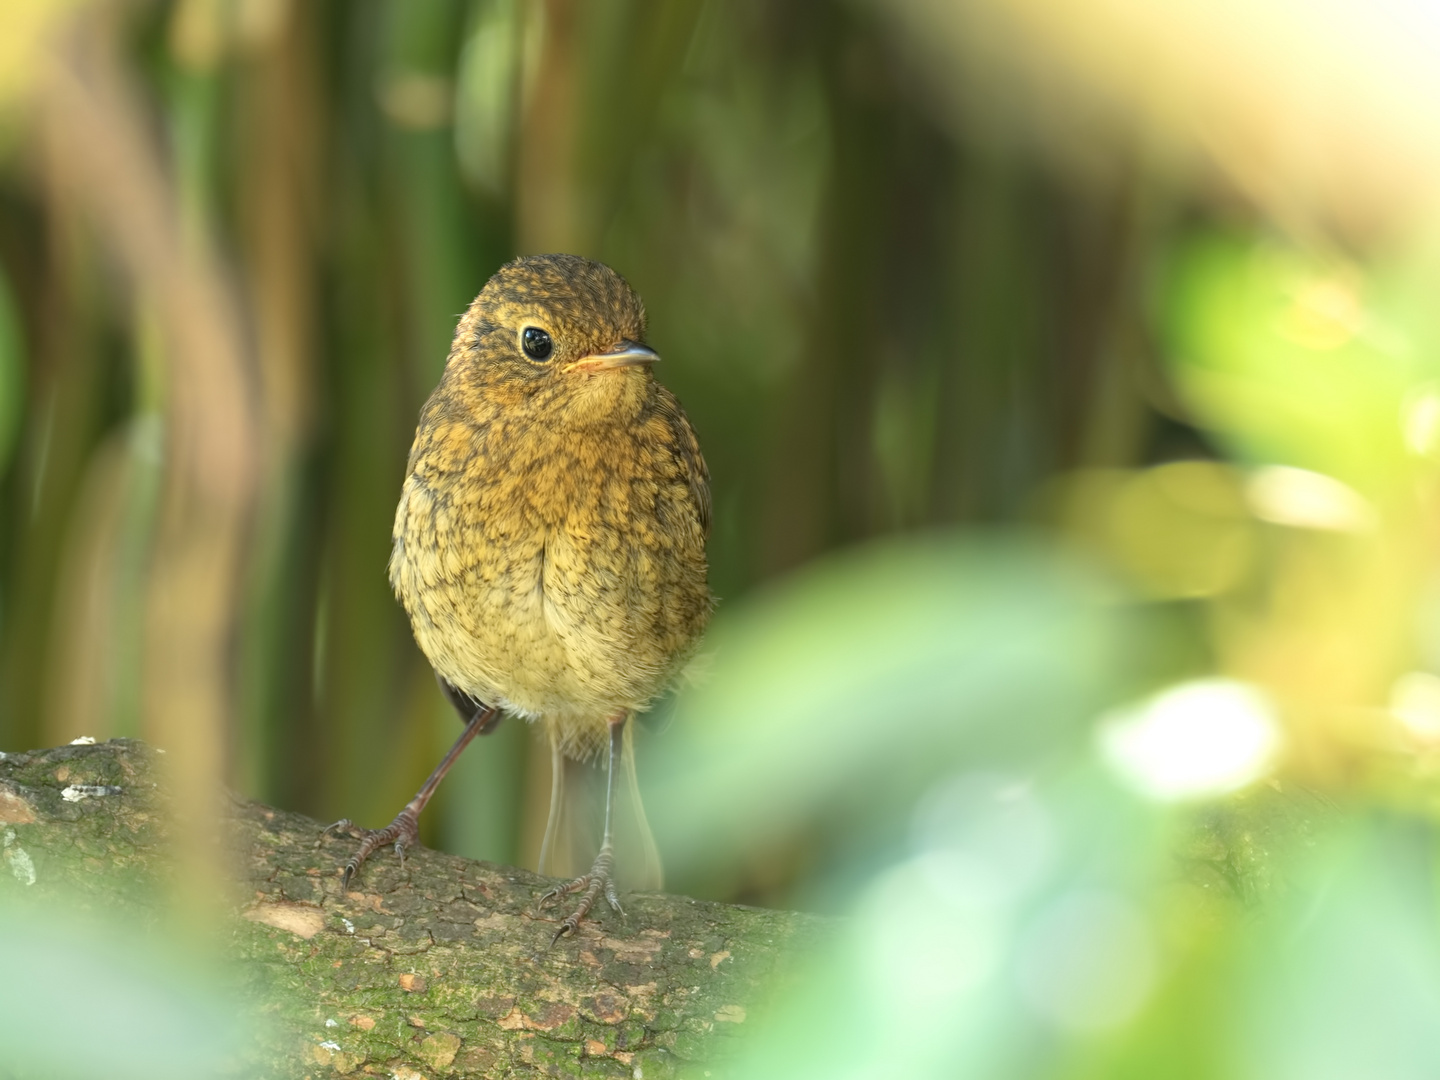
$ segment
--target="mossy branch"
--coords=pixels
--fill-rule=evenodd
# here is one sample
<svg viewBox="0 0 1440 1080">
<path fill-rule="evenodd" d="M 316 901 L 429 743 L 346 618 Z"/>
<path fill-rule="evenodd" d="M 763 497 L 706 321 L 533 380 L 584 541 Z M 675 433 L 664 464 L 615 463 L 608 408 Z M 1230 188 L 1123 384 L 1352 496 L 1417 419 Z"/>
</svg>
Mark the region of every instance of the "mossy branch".
<svg viewBox="0 0 1440 1080">
<path fill-rule="evenodd" d="M 275 1032 L 249 1062 L 270 1076 L 380 1075 L 408 1080 L 442 1076 L 698 1076 L 731 1053 L 758 1007 L 802 955 L 833 933 L 833 924 L 819 917 L 722 905 L 663 895 L 629 894 L 625 919 L 608 913 L 551 947 L 557 914 L 535 907 L 549 881 L 526 871 L 472 861 L 427 849 L 414 851 L 402 870 L 393 859 L 375 858 L 348 895 L 341 892 L 339 869 L 353 841 L 321 838 L 321 825 L 305 816 L 234 800 L 224 821 L 239 887 L 224 909 L 231 952 Z M 7 755 L 0 759 L 0 830 L 5 838 L 0 894 L 53 897 L 107 911 L 163 917 L 170 859 L 164 792 L 153 751 L 136 741 L 119 740 Z"/>
</svg>

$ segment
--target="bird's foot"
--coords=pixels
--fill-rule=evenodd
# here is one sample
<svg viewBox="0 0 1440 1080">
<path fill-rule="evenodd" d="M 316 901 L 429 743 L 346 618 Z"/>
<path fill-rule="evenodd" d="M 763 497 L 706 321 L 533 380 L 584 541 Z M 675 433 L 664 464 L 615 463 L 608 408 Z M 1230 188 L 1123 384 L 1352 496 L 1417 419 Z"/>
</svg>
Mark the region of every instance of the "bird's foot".
<svg viewBox="0 0 1440 1080">
<path fill-rule="evenodd" d="M 565 884 L 555 886 L 540 897 L 539 906 L 543 907 L 565 896 L 579 892 L 583 894 L 575 910 L 562 922 L 552 938 L 552 945 L 563 936 L 572 935 L 576 932 L 580 923 L 589 913 L 602 891 L 611 909 L 624 915 L 612 876 L 613 862 L 613 851 L 608 844 L 603 846 L 589 872 Z"/>
<path fill-rule="evenodd" d="M 345 864 L 342 887 L 348 891 L 350 881 L 374 851 L 392 843 L 403 870 L 406 850 L 418 846 L 418 816 L 408 806 L 395 817 L 389 826 L 378 830 L 360 828 L 347 818 L 336 822 L 326 828 L 321 835 L 344 832 L 360 838 L 361 843 Z"/>
</svg>

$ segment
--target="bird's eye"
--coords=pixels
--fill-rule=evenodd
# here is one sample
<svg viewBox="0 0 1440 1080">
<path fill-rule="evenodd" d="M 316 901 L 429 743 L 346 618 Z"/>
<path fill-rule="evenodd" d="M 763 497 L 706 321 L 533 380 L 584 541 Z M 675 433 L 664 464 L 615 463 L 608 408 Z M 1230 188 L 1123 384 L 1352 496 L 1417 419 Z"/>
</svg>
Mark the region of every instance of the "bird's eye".
<svg viewBox="0 0 1440 1080">
<path fill-rule="evenodd" d="M 552 339 L 546 331 L 537 327 L 526 327 L 522 333 L 522 346 L 525 353 L 530 359 L 537 361 L 544 361 L 551 356 L 553 349 Z"/>
</svg>

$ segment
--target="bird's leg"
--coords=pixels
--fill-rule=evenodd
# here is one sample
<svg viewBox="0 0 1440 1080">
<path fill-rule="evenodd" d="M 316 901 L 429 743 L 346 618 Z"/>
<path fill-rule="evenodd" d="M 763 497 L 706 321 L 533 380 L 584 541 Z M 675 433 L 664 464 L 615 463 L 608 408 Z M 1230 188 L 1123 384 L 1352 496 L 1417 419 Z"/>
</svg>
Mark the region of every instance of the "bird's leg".
<svg viewBox="0 0 1440 1080">
<path fill-rule="evenodd" d="M 615 774 L 623 749 L 623 731 L 628 714 L 623 712 L 609 719 L 609 755 L 608 759 L 604 825 L 602 844 L 589 872 L 565 884 L 552 888 L 541 897 L 539 902 L 542 906 L 569 894 L 583 891 L 578 907 L 560 924 L 552 939 L 552 944 L 561 937 L 575 932 L 602 892 L 611 908 L 623 915 L 612 875 L 613 867 L 612 820 L 614 797 Z"/>
<path fill-rule="evenodd" d="M 360 835 L 361 844 L 345 864 L 342 888 L 347 890 L 351 879 L 374 851 L 392 842 L 403 869 L 405 850 L 418 845 L 418 817 L 430 800 L 446 774 L 475 735 L 491 732 L 500 719 L 499 708 L 481 706 L 472 717 L 462 733 L 414 796 L 387 827 L 378 830 L 360 829 L 348 818 L 336 822 L 325 829 L 323 834 L 344 831 Z"/>
</svg>

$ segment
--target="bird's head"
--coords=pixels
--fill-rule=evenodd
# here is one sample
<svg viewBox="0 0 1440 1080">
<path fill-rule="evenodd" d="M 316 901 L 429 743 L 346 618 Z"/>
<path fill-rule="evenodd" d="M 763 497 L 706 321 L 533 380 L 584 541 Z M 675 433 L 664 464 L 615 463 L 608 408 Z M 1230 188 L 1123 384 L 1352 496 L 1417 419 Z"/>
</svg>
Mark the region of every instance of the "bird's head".
<svg viewBox="0 0 1440 1080">
<path fill-rule="evenodd" d="M 646 315 L 640 299 L 620 275 L 602 263 L 572 255 L 548 254 L 521 257 L 503 266 L 490 279 L 461 320 L 447 366 L 447 378 L 456 377 L 492 405 L 546 410 L 556 422 L 583 424 L 639 408 L 650 382 L 649 366 L 660 358 L 644 344 Z"/>
</svg>

